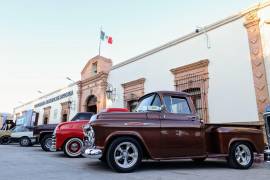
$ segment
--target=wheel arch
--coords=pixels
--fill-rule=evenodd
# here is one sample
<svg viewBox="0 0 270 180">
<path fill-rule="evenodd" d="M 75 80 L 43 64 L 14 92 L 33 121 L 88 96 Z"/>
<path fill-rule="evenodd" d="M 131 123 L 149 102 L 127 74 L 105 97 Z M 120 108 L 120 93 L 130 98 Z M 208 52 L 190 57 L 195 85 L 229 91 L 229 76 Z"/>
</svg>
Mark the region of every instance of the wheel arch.
<svg viewBox="0 0 270 180">
<path fill-rule="evenodd" d="M 145 143 L 143 139 L 138 133 L 134 132 L 117 132 L 112 134 L 106 138 L 103 151 L 104 156 L 107 152 L 108 148 L 113 141 L 118 138 L 123 137 L 129 137 L 135 139 L 141 146 L 143 153 L 143 157 L 146 158 L 150 158 L 152 157 L 150 152 L 149 149 Z"/>
<path fill-rule="evenodd" d="M 228 147 L 228 151 L 229 153 L 231 146 L 232 148 L 232 145 L 238 142 L 244 142 L 248 144 L 249 144 L 252 149 L 253 152 L 260 153 L 257 147 L 256 148 L 256 143 L 254 143 L 251 139 L 245 138 L 234 138 L 230 140 Z"/>
<path fill-rule="evenodd" d="M 40 142 L 41 142 L 45 136 L 51 134 L 52 136 L 53 132 L 42 132 L 41 134 L 40 132 L 39 141 Z"/>
</svg>

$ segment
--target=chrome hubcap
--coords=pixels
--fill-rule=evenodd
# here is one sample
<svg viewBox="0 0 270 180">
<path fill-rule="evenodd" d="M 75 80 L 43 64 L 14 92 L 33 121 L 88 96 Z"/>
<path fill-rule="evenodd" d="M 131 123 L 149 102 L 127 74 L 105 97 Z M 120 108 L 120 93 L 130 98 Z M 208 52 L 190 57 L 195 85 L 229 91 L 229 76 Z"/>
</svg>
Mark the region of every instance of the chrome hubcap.
<svg viewBox="0 0 270 180">
<path fill-rule="evenodd" d="M 78 144 L 77 143 L 73 143 L 73 145 L 72 143 L 70 149 L 74 152 L 78 150 Z"/>
<path fill-rule="evenodd" d="M 242 144 L 238 146 L 237 147 L 235 153 L 236 160 L 240 165 L 245 166 L 249 164 L 251 160 L 251 153 L 249 147 L 245 146 L 247 145 Z"/>
<path fill-rule="evenodd" d="M 116 148 L 114 152 L 114 159 L 117 165 L 121 167 L 122 168 L 129 168 L 135 165 L 138 159 L 138 150 L 136 146 L 132 143 L 128 142 L 124 142 L 120 144 L 116 147 Z"/>
<path fill-rule="evenodd" d="M 50 138 L 48 138 L 45 143 L 46 148 L 50 149 L 52 145 L 52 139 Z"/>
<path fill-rule="evenodd" d="M 71 156 L 77 156 L 81 154 L 81 147 L 83 146 L 83 142 L 81 140 L 77 139 L 72 139 L 68 141 L 66 145 L 66 149 L 68 154 Z"/>
</svg>

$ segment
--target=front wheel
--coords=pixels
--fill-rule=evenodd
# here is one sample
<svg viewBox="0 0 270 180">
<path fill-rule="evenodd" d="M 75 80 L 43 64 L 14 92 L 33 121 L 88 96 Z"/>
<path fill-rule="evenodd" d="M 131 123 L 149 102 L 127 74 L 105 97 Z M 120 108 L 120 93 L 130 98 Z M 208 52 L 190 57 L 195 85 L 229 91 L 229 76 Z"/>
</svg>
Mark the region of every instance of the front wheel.
<svg viewBox="0 0 270 180">
<path fill-rule="evenodd" d="M 21 138 L 20 139 L 20 143 L 19 141 L 20 146 L 25 147 L 33 145 L 31 144 L 31 140 L 27 137 L 23 137 Z"/>
<path fill-rule="evenodd" d="M 106 157 L 108 165 L 113 169 L 119 172 L 126 173 L 134 171 L 140 164 L 142 160 L 142 150 L 140 144 L 134 138 L 126 137 L 122 137 L 115 139 L 110 145 L 108 149 Z"/>
<path fill-rule="evenodd" d="M 229 166 L 233 168 L 240 169 L 247 169 L 251 167 L 254 161 L 254 156 L 253 151 L 251 147 L 248 143 L 244 142 L 236 142 L 238 143 L 234 143 L 230 148 L 230 151 L 228 159 Z"/>
<path fill-rule="evenodd" d="M 51 150 L 50 149 L 52 145 L 52 135 L 50 134 L 46 134 L 48 135 L 45 135 L 42 139 L 40 143 L 43 150 L 47 152 Z"/>
<path fill-rule="evenodd" d="M 81 139 L 77 138 L 73 138 L 69 139 L 65 144 L 64 147 L 64 151 L 65 155 L 72 158 L 79 157 L 81 155 L 81 151 L 83 146 L 83 141 Z"/>
<path fill-rule="evenodd" d="M 10 136 L 4 136 L 0 138 L 0 144 L 9 144 L 10 140 Z"/>
</svg>

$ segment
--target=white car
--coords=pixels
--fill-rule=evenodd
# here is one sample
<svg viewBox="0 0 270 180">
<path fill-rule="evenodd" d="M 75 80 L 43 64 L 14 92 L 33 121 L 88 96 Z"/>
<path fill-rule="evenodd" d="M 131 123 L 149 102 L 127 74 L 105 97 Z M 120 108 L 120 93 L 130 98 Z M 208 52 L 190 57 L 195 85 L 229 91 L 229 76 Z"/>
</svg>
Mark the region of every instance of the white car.
<svg viewBox="0 0 270 180">
<path fill-rule="evenodd" d="M 21 125 L 19 126 L 15 126 L 12 130 L 11 136 L 10 138 L 10 142 L 20 142 L 18 143 L 22 146 L 30 146 L 36 143 L 36 137 L 33 136 L 33 130 L 32 128 Z"/>
</svg>

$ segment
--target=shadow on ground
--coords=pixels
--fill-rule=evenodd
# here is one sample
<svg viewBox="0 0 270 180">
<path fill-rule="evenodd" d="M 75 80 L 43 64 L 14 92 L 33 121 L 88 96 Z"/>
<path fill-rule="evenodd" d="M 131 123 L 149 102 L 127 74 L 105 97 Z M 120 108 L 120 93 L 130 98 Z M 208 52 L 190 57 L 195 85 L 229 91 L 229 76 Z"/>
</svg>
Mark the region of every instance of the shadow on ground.
<svg viewBox="0 0 270 180">
<path fill-rule="evenodd" d="M 202 163 L 195 163 L 192 161 L 146 161 L 142 162 L 142 163 L 137 171 L 144 171 L 163 170 L 179 170 L 184 169 L 182 170 L 189 169 L 220 169 L 229 168 L 225 160 L 220 160 L 216 161 L 206 161 Z M 85 164 L 89 167 L 88 168 L 94 169 L 100 171 L 112 171 L 106 164 L 101 162 L 98 159 L 97 161 L 93 161 Z"/>
</svg>

